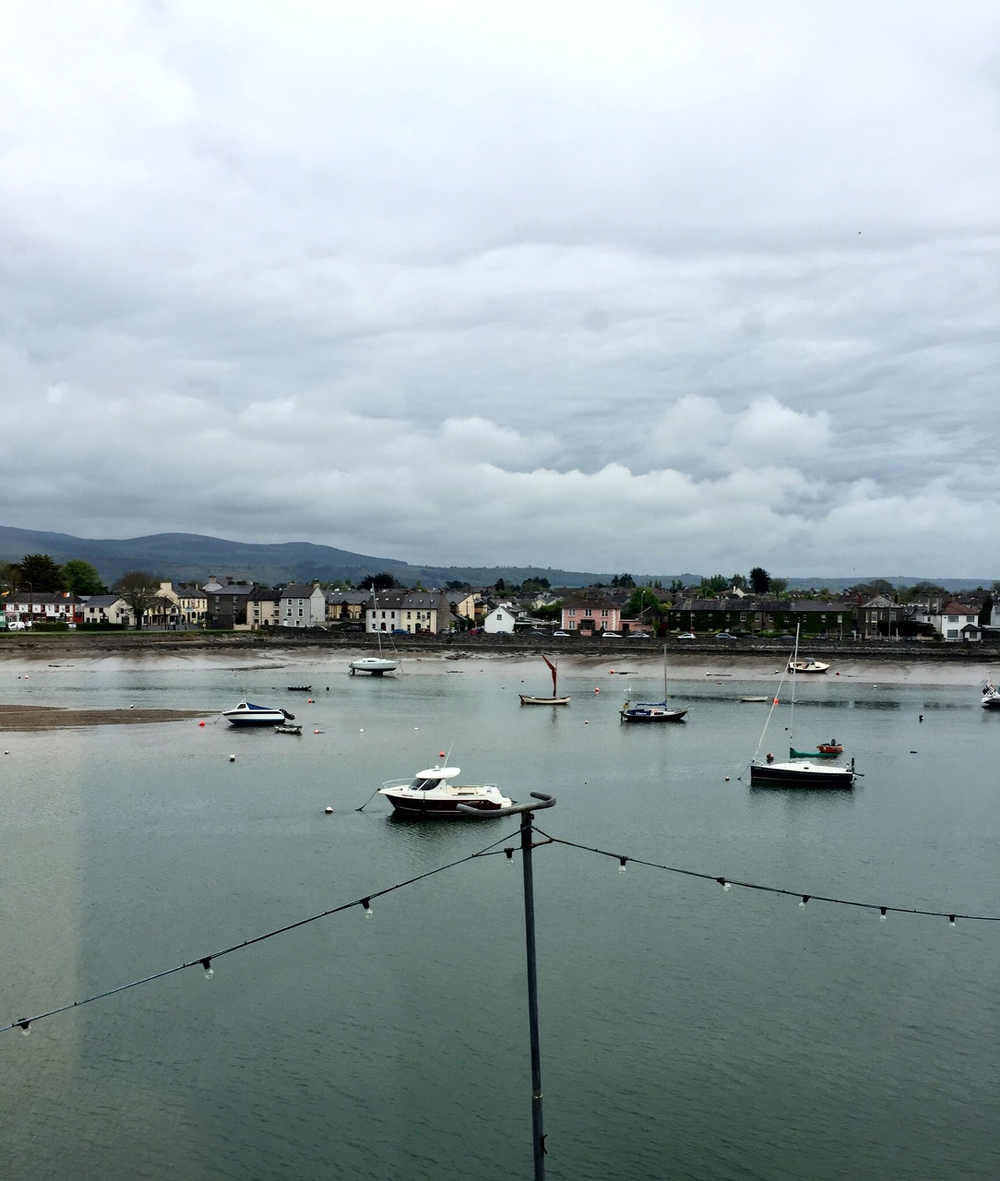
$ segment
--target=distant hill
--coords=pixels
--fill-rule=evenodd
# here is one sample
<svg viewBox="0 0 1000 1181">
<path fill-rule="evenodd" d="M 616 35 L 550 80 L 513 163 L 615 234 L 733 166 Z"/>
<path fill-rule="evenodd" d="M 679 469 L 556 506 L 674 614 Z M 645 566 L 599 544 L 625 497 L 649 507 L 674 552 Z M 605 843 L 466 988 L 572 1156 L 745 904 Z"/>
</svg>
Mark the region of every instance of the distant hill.
<svg viewBox="0 0 1000 1181">
<path fill-rule="evenodd" d="M 529 578 L 546 578 L 552 586 L 580 587 L 611 580 L 615 572 L 570 571 L 551 567 L 443 567 L 411 564 L 393 558 L 359 554 L 328 546 L 298 541 L 273 544 L 246 543 L 190 533 L 163 533 L 127 539 L 86 539 L 63 533 L 0 526 L 0 562 L 16 562 L 27 553 L 46 553 L 59 565 L 74 557 L 92 563 L 108 586 L 129 570 L 141 570 L 177 581 L 205 581 L 210 574 L 252 580 L 268 586 L 315 579 L 325 582 L 344 580 L 357 582 L 374 573 L 389 572 L 403 585 L 441 586 L 454 579 L 476 586 L 492 585 L 500 578 L 515 585 Z M 861 578 L 787 578 L 789 589 L 827 588 L 834 590 L 884 577 L 894 585 L 913 585 L 919 582 L 936 582 L 956 591 L 991 585 L 991 579 L 977 580 L 919 576 L 875 576 Z M 687 585 L 698 585 L 700 574 L 633 574 L 638 584 L 655 581 L 667 586 L 676 579 Z"/>
</svg>

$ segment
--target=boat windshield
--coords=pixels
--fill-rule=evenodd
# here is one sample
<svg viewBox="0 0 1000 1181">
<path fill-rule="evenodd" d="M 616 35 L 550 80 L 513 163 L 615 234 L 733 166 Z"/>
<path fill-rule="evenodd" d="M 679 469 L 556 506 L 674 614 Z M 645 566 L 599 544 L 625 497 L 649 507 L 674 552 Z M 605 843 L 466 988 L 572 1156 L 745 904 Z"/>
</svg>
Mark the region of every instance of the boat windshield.
<svg viewBox="0 0 1000 1181">
<path fill-rule="evenodd" d="M 410 785 L 411 789 L 417 791 L 428 791 L 440 785 L 441 779 L 422 778 L 418 777 Z"/>
</svg>

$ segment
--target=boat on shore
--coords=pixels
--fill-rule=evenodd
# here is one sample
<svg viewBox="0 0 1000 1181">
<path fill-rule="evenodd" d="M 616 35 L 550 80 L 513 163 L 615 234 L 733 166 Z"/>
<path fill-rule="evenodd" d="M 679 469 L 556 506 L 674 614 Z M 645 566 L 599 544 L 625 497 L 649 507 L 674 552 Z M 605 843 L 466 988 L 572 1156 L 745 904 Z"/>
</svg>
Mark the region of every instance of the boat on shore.
<svg viewBox="0 0 1000 1181">
<path fill-rule="evenodd" d="M 391 659 L 384 655 L 382 645 L 382 631 L 376 626 L 375 630 L 379 652 L 379 656 L 365 656 L 351 660 L 349 664 L 349 671 L 352 676 L 359 672 L 363 672 L 375 676 L 381 676 L 388 672 L 396 671 L 398 661 Z M 373 590 L 372 601 L 377 611 L 377 601 Z"/>
<path fill-rule="evenodd" d="M 682 722 L 688 710 L 669 707 L 667 703 L 667 649 L 664 645 L 663 658 L 663 700 L 658 702 L 636 702 L 634 705 L 627 699 L 619 712 L 620 723 L 667 723 Z"/>
<path fill-rule="evenodd" d="M 824 673 L 830 668 L 829 664 L 812 658 L 795 659 L 789 662 L 788 671 L 796 673 Z"/>
<path fill-rule="evenodd" d="M 415 777 L 387 781 L 377 791 L 391 803 L 395 814 L 430 819 L 464 819 L 460 804 L 482 812 L 498 812 L 512 805 L 513 801 L 504 795 L 499 785 L 472 785 L 456 782 L 462 770 L 457 767 L 436 765 L 417 772 Z"/>
<path fill-rule="evenodd" d="M 234 726 L 245 727 L 260 727 L 281 725 L 288 721 L 294 720 L 294 715 L 283 709 L 278 709 L 251 703 L 244 697 L 236 706 L 229 710 L 223 712 L 223 716 Z"/>
<path fill-rule="evenodd" d="M 558 691 L 558 673 L 556 664 L 542 654 L 542 659 L 549 668 L 552 678 L 553 690 L 551 696 L 539 696 L 524 694 L 519 694 L 521 705 L 538 705 L 561 706 L 568 705 L 570 701 L 570 696 L 559 696 Z"/>
</svg>

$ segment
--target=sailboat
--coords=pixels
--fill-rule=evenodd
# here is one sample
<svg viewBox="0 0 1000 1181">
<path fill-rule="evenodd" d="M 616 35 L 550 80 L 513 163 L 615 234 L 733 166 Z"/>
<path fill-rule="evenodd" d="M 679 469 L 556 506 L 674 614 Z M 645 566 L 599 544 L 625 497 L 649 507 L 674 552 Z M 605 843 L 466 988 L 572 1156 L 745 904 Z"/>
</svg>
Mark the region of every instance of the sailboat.
<svg viewBox="0 0 1000 1181">
<path fill-rule="evenodd" d="M 794 746 L 789 746 L 789 761 L 775 761 L 773 755 L 769 753 L 761 760 L 759 756 L 774 710 L 780 699 L 780 692 L 784 679 L 783 673 L 753 758 L 750 764 L 750 785 L 784 786 L 830 788 L 844 788 L 852 786 L 855 778 L 854 759 L 849 766 L 833 765 L 819 761 L 813 761 L 813 757 L 797 758 Z M 791 715 L 789 725 L 790 736 L 794 731 L 794 711 L 796 699 L 796 666 L 798 662 L 799 626 L 796 627 L 794 654 L 787 667 L 792 677 Z"/>
<path fill-rule="evenodd" d="M 653 723 L 682 722 L 688 710 L 668 708 L 667 703 L 667 649 L 665 644 L 663 663 L 663 677 L 664 685 L 662 702 L 638 702 L 633 705 L 627 699 L 619 713 L 621 723 Z"/>
<path fill-rule="evenodd" d="M 374 621 L 379 651 L 379 655 L 361 657 L 351 661 L 349 667 L 351 676 L 358 672 L 366 672 L 375 676 L 381 676 L 385 673 L 395 671 L 398 662 L 383 656 L 381 632 L 377 618 Z M 377 611 L 377 600 L 373 587 L 372 591 L 373 609 Z"/>
<path fill-rule="evenodd" d="M 570 696 L 558 696 L 558 679 L 557 666 L 545 656 L 541 656 L 551 672 L 553 689 L 551 697 L 520 694 L 520 701 L 522 705 L 569 705 Z"/>
</svg>

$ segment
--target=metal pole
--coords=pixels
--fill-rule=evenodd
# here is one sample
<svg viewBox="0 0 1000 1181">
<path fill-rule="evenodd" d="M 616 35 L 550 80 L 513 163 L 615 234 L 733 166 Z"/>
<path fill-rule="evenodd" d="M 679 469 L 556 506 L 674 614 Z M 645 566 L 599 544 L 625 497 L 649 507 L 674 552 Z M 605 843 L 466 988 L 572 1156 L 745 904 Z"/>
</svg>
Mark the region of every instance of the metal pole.
<svg viewBox="0 0 1000 1181">
<path fill-rule="evenodd" d="M 533 893 L 532 838 L 533 814 L 529 811 L 523 813 L 520 828 L 523 880 L 526 956 L 532 1087 L 532 1125 L 535 1181 L 543 1181 L 545 1173 L 544 1159 L 545 1144 L 541 1079 L 534 910 Z"/>
<path fill-rule="evenodd" d="M 487 818 L 522 813 L 520 828 L 525 919 L 526 964 L 527 972 L 532 1086 L 532 1130 L 534 1165 L 534 1181 L 545 1181 L 544 1157 L 546 1152 L 543 1118 L 540 1059 L 532 861 L 532 829 L 533 811 L 553 807 L 556 803 L 555 797 L 541 792 L 530 792 L 536 803 L 515 804 L 504 809 L 486 812 L 462 803 L 457 804 L 458 810 L 469 817 Z"/>
</svg>

